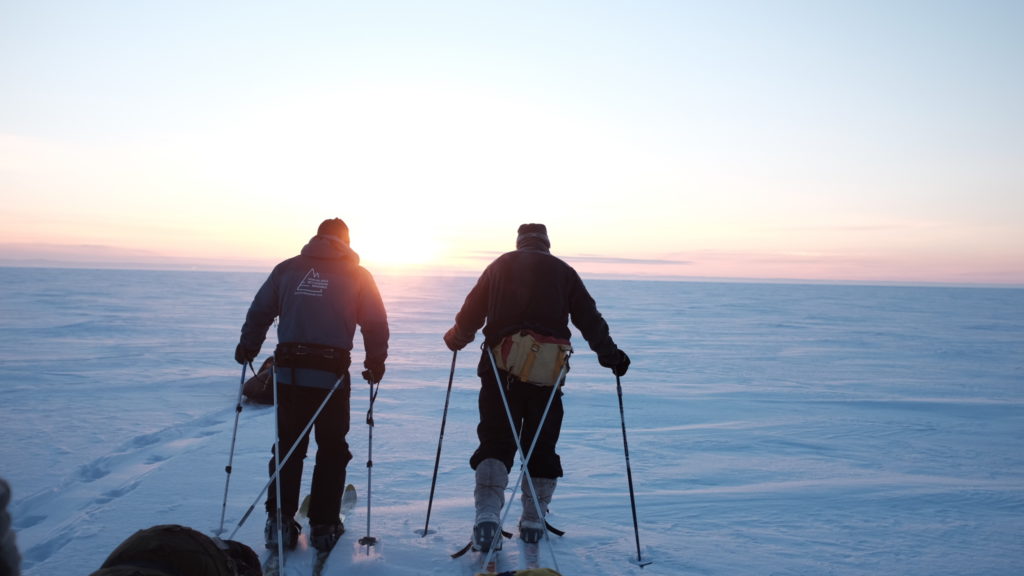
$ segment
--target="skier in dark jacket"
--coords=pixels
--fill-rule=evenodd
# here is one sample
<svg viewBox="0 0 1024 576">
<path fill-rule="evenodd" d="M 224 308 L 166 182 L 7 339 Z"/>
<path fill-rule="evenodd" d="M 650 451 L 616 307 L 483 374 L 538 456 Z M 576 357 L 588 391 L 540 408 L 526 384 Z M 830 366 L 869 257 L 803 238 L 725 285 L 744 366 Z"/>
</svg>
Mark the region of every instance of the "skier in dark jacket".
<svg viewBox="0 0 1024 576">
<path fill-rule="evenodd" d="M 21 559 L 17 547 L 15 531 L 11 529 L 11 518 L 7 509 L 11 498 L 11 490 L 6 480 L 0 478 L 0 576 L 19 576 Z"/>
<path fill-rule="evenodd" d="M 317 448 L 309 511 L 311 542 L 319 550 L 330 550 L 345 529 L 338 519 L 348 464 L 352 457 L 346 439 L 350 424 L 350 358 L 356 327 L 360 326 L 366 355 L 363 376 L 374 385 L 384 376 L 390 330 L 385 309 L 373 276 L 359 264 L 359 257 L 349 246 L 349 229 L 340 218 L 322 222 L 316 235 L 303 248 L 300 255 L 277 264 L 255 296 L 248 311 L 235 354 L 236 361 L 245 365 L 257 357 L 273 319 L 278 318 L 277 337 L 279 343 L 274 353 L 277 388 L 278 443 L 282 460 L 293 445 L 298 445 L 281 470 L 281 503 L 276 502 L 276 487 L 271 483 L 266 504 L 268 519 L 265 532 L 267 548 L 277 548 L 276 507 L 280 504 L 285 547 L 294 548 L 300 529 L 294 518 L 298 508 L 303 465 L 310 434 L 300 437 L 302 431 L 337 383 L 337 387 L 316 419 L 313 427 Z M 275 469 L 276 454 L 268 463 L 271 477 Z"/>
<path fill-rule="evenodd" d="M 476 474 L 475 501 L 474 546 L 487 552 L 498 528 L 509 474 L 517 451 L 488 349 L 495 347 L 508 335 L 523 330 L 568 341 L 571 335 L 568 325 L 570 319 L 598 357 L 599 363 L 620 375 L 625 374 L 630 362 L 628 356 L 617 347 L 610 335 L 608 326 L 576 271 L 566 263 L 550 253 L 550 242 L 544 224 L 525 224 L 519 227 L 515 251 L 502 254 L 484 270 L 456 316 L 454 325 L 444 336 L 445 344 L 453 351 L 460 350 L 474 339 L 476 331 L 482 327 L 485 347 L 478 366 L 481 387 L 479 399 L 478 447 L 469 461 Z M 556 392 L 546 419 L 538 433 L 537 428 L 552 390 L 520 380 L 505 370 L 498 370 L 524 451 L 538 435 L 527 469 L 536 490 L 539 507 L 533 503 L 528 477 L 524 476 L 522 491 L 522 515 L 519 526 L 520 538 L 528 542 L 537 542 L 543 535 L 544 519 L 537 516 L 536 509 L 545 514 L 558 478 L 564 474 L 556 448 L 563 416 L 560 390 Z"/>
</svg>

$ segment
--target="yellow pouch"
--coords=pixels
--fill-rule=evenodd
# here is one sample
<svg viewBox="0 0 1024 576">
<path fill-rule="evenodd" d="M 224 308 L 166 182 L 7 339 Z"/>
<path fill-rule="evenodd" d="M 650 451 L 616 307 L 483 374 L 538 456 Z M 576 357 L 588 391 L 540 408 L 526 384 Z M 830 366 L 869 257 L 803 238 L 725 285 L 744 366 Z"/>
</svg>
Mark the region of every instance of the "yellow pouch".
<svg viewBox="0 0 1024 576">
<path fill-rule="evenodd" d="M 498 368 L 508 372 L 522 381 L 541 386 L 552 386 L 556 384 L 560 374 L 573 350 L 568 340 L 538 334 L 528 330 L 523 330 L 517 333 L 506 336 L 493 350 Z"/>
</svg>

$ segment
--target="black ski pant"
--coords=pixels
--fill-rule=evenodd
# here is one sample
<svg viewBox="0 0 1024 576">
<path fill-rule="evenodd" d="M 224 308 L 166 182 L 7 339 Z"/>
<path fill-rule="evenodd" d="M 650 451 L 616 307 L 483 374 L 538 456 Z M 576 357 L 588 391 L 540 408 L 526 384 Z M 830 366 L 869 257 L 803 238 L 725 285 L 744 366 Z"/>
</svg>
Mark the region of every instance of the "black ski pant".
<svg viewBox="0 0 1024 576">
<path fill-rule="evenodd" d="M 329 524 L 337 520 L 340 513 L 341 499 L 346 479 L 346 466 L 352 458 L 346 438 L 350 425 L 350 379 L 347 374 L 317 418 L 312 429 L 317 446 L 310 498 L 309 519 L 311 524 Z M 300 434 L 331 390 L 320 388 L 278 383 L 278 431 L 282 459 L 295 442 L 299 442 L 294 452 L 282 468 L 281 476 L 282 518 L 292 519 L 298 510 L 304 458 L 309 444 L 309 433 L 299 438 Z M 274 514 L 276 503 L 276 486 L 272 483 L 269 489 L 266 507 L 268 514 Z M 275 460 L 272 455 L 268 466 L 271 477 L 275 469 Z"/>
<path fill-rule="evenodd" d="M 552 392 L 551 387 L 544 387 L 522 382 L 499 369 L 501 384 L 508 401 L 512 419 L 516 426 L 524 453 L 529 452 L 534 436 L 539 436 L 527 467 L 531 476 L 537 478 L 557 478 L 563 475 L 560 458 L 556 452 L 563 416 L 562 390 L 556 391 L 546 418 L 538 431 L 545 408 Z M 477 429 L 479 445 L 469 461 L 474 471 L 484 459 L 494 458 L 503 462 L 510 472 L 517 457 L 517 449 L 492 366 L 489 361 L 478 370 L 481 380 L 481 387 L 478 402 L 480 420 Z"/>
</svg>

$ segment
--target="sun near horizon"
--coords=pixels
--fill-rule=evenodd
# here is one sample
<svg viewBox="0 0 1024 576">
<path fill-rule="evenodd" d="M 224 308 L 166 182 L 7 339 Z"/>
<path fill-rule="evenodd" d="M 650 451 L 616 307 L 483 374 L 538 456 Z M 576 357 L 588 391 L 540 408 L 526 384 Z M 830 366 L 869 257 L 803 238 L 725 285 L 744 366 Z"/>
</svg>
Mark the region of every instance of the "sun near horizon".
<svg viewBox="0 0 1024 576">
<path fill-rule="evenodd" d="M 414 243 L 404 237 L 390 233 L 387 229 L 371 228 L 358 237 L 352 239 L 351 247 L 360 256 L 361 264 L 371 270 L 380 270 L 395 274 L 411 274 L 443 265 L 445 258 L 442 247 L 436 239 L 425 235 L 418 237 Z"/>
<path fill-rule="evenodd" d="M 1024 285 L 1024 138 L 1024 75 L 1013 73 L 1024 50 L 1024 2 L 934 3 L 914 1 L 896 3 L 744 4 L 742 11 L 723 3 L 594 3 L 530 9 L 510 4 L 408 5 L 399 13 L 383 6 L 319 3 L 297 11 L 257 4 L 166 8 L 154 3 L 71 3 L 56 12 L 45 3 L 22 2 L 0 17 L 0 84 L 0 267 L 45 265 L 263 269 L 296 254 L 324 218 L 339 217 L 349 223 L 353 247 L 373 273 L 478 273 L 495 256 L 513 248 L 517 225 L 533 221 L 548 225 L 553 251 L 584 275 L 653 278 Z"/>
</svg>

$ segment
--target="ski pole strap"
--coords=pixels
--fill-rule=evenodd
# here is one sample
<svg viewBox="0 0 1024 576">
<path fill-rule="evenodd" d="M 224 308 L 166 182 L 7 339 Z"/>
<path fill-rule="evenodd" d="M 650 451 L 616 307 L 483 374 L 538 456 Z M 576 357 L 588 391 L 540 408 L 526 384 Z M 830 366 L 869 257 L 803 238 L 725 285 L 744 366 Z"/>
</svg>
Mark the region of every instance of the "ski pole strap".
<svg viewBox="0 0 1024 576">
<path fill-rule="evenodd" d="M 324 345 L 303 343 L 279 343 L 275 350 L 274 357 L 275 364 L 279 367 L 298 369 L 314 369 L 328 372 L 341 376 L 347 372 L 351 363 L 351 356 L 348 350 Z"/>
<path fill-rule="evenodd" d="M 379 379 L 376 383 L 369 381 L 370 388 L 370 395 L 368 408 L 366 418 L 366 424 L 372 428 L 374 425 L 373 411 L 380 385 Z"/>
<path fill-rule="evenodd" d="M 473 546 L 473 542 L 472 541 L 461 549 L 450 555 L 451 558 L 456 559 L 466 554 Z M 548 531 L 559 537 L 564 536 L 565 532 L 553 526 L 546 521 L 545 522 L 545 526 Z M 511 539 L 513 535 L 509 531 L 502 530 L 501 532 L 504 537 Z"/>
<path fill-rule="evenodd" d="M 554 527 L 545 520 L 545 526 L 548 531 L 555 535 L 560 537 L 564 536 L 565 532 Z"/>
</svg>

